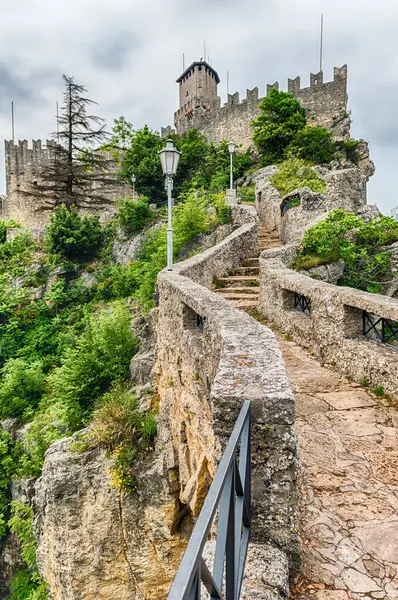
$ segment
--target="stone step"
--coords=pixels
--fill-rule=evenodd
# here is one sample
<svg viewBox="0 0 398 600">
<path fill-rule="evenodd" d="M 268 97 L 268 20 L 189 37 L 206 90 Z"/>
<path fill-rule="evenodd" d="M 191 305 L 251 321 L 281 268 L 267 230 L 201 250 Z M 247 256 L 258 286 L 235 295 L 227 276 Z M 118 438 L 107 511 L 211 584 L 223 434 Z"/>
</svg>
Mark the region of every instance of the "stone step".
<svg viewBox="0 0 398 600">
<path fill-rule="evenodd" d="M 259 267 L 246 267 L 242 266 L 235 269 L 234 274 L 235 275 L 259 275 Z"/>
<path fill-rule="evenodd" d="M 223 285 L 227 285 L 227 286 L 231 287 L 238 286 L 236 287 L 247 286 L 253 287 L 255 288 L 259 286 L 259 278 L 255 276 L 236 275 L 232 275 L 232 276 L 220 278 L 218 281 Z"/>
<path fill-rule="evenodd" d="M 259 262 L 259 258 L 257 257 L 252 257 L 254 258 L 245 259 L 242 264 L 242 266 L 258 266 Z"/>
<path fill-rule="evenodd" d="M 259 286 L 235 286 L 231 285 L 233 286 L 228 286 L 214 290 L 216 294 L 217 293 L 222 295 L 227 294 L 242 294 L 259 295 Z"/>
<path fill-rule="evenodd" d="M 253 300 L 259 296 L 259 289 L 254 287 L 254 291 L 248 292 L 250 293 L 240 292 L 235 288 L 230 289 L 226 288 L 217 290 L 217 294 L 229 300 Z"/>
<path fill-rule="evenodd" d="M 237 300 L 239 301 L 231 301 L 234 307 L 243 310 L 252 310 L 258 307 L 258 301 L 252 301 L 246 300 L 248 301 Z"/>
</svg>

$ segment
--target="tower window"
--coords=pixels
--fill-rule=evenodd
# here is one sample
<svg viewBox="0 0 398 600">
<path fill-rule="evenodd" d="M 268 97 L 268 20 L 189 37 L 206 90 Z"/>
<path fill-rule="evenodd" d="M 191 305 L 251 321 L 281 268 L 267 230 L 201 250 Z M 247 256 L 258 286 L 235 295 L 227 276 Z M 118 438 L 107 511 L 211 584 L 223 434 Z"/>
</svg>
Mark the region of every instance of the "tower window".
<svg viewBox="0 0 398 600">
<path fill-rule="evenodd" d="M 201 65 L 200 67 L 199 65 L 198 70 L 201 71 L 202 69 Z"/>
</svg>

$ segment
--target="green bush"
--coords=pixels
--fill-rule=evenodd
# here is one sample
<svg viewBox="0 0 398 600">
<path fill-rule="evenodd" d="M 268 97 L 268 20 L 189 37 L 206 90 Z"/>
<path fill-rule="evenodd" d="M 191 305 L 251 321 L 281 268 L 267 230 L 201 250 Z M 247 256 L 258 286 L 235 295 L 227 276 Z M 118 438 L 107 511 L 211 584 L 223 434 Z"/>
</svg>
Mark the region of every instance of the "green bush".
<svg viewBox="0 0 398 600">
<path fill-rule="evenodd" d="M 47 227 L 46 238 L 48 251 L 52 254 L 59 255 L 69 260 L 75 260 L 82 261 L 87 260 L 95 256 L 99 251 L 104 240 L 104 234 L 98 217 L 94 216 L 80 216 L 74 206 L 69 210 L 63 205 L 56 209 Z"/>
<path fill-rule="evenodd" d="M 6 242 L 6 238 L 7 230 L 19 227 L 19 225 L 13 220 L 0 220 L 0 244 L 2 244 Z"/>
<path fill-rule="evenodd" d="M 294 98 L 291 94 L 272 89 L 269 93 L 261 102 L 259 116 L 252 122 L 253 130 L 253 139 L 259 152 L 262 156 L 264 164 L 273 164 L 282 160 L 286 150 L 293 140 L 298 132 L 306 126 L 306 113 L 299 101 Z"/>
<path fill-rule="evenodd" d="M 75 346 L 67 348 L 61 360 L 61 365 L 52 372 L 48 378 L 50 396 L 65 408 L 65 422 L 73 430 L 84 424 L 90 415 L 95 401 L 113 382 L 122 381 L 128 377 L 130 361 L 138 346 L 137 342 L 130 329 L 130 314 L 124 305 L 118 304 L 109 309 L 105 309 L 97 316 L 92 317 L 86 329 L 76 342 Z"/>
<path fill-rule="evenodd" d="M 343 142 L 338 144 L 342 145 L 342 149 L 348 159 L 349 160 L 355 164 L 358 164 L 359 156 L 358 149 L 359 143 L 357 140 L 353 139 L 349 139 L 347 140 L 343 140 Z"/>
<path fill-rule="evenodd" d="M 279 167 L 277 172 L 271 177 L 270 182 L 280 193 L 283 196 L 298 188 L 307 186 L 314 192 L 319 192 L 324 193 L 326 188 L 325 182 L 322 180 L 306 161 L 296 158 L 292 158 L 284 161 Z"/>
<path fill-rule="evenodd" d="M 142 197 L 136 200 L 133 200 L 129 198 L 124 199 L 119 205 L 118 217 L 123 232 L 127 235 L 133 235 L 144 228 L 151 220 L 151 213 L 149 209 L 147 198 Z"/>
<path fill-rule="evenodd" d="M 2 272 L 5 266 L 10 271 L 17 263 L 19 267 L 23 266 L 25 262 L 30 256 L 35 244 L 30 234 L 28 233 L 22 233 L 17 235 L 11 241 L 0 244 L 0 261 L 4 263 L 1 267 Z M 17 262 L 14 260 L 17 259 Z"/>
<path fill-rule="evenodd" d="M 238 196 L 243 202 L 247 202 L 254 203 L 256 199 L 255 194 L 255 187 L 253 186 L 249 186 L 247 187 L 240 187 L 238 190 Z"/>
<path fill-rule="evenodd" d="M 328 163 L 335 157 L 337 148 L 336 144 L 333 140 L 332 133 L 321 127 L 307 126 L 296 134 L 286 151 L 287 156 L 295 157 L 306 160 L 314 164 Z"/>
<path fill-rule="evenodd" d="M 0 420 L 8 417 L 21 419 L 25 421 L 31 417 L 41 398 L 44 392 L 44 381 L 45 377 L 40 362 L 28 363 L 22 357 L 8 360 L 1 372 L 0 395 Z"/>
<path fill-rule="evenodd" d="M 382 217 L 366 222 L 351 213 L 338 209 L 330 213 L 327 218 L 308 230 L 304 236 L 295 266 L 297 268 L 308 268 L 309 261 L 320 259 L 322 264 L 341 259 L 345 262 L 344 274 L 339 284 L 345 285 L 371 292 L 380 293 L 391 269 L 391 259 L 389 251 L 380 251 L 380 247 L 398 241 L 398 223 L 391 217 Z"/>
<path fill-rule="evenodd" d="M 111 471 L 111 485 L 128 493 L 134 488 L 134 466 L 137 459 L 152 449 L 157 430 L 156 418 L 153 411 L 140 411 L 138 399 L 122 386 L 118 386 L 104 395 L 94 412 L 91 427 L 82 439 L 73 445 L 71 449 L 81 450 L 101 444 L 115 460 L 114 467 Z"/>
<path fill-rule="evenodd" d="M 20 444 L 16 442 L 14 442 L 9 433 L 0 428 L 0 539 L 4 536 L 7 530 L 7 519 L 10 501 L 10 496 L 9 489 L 11 477 L 16 474 L 19 466 L 19 462 L 22 451 Z"/>
<path fill-rule="evenodd" d="M 37 569 L 36 558 L 37 543 L 32 531 L 33 515 L 33 511 L 31 507 L 19 501 L 14 501 L 11 503 L 12 509 L 12 516 L 9 522 L 11 530 L 18 538 L 21 548 L 21 558 L 25 565 L 25 568 L 17 571 L 10 585 L 11 591 L 10 600 L 47 600 L 47 591 L 46 586 Z"/>
</svg>

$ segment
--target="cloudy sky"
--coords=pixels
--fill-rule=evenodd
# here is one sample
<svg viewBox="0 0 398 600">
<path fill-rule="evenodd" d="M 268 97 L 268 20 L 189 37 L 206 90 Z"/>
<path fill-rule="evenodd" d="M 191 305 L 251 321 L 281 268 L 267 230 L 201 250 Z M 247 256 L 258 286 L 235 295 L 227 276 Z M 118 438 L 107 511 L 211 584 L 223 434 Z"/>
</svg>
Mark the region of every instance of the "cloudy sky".
<svg viewBox="0 0 398 600">
<path fill-rule="evenodd" d="M 122 114 L 137 127 L 147 124 L 155 129 L 172 122 L 177 103 L 178 88 L 175 80 L 182 70 L 182 52 L 187 64 L 203 56 L 203 43 L 205 39 L 212 64 L 222 77 L 219 92 L 224 102 L 226 94 L 226 70 L 230 73 L 230 92 L 239 91 L 244 98 L 246 89 L 258 86 L 263 96 L 266 83 L 278 80 L 285 90 L 288 77 L 302 76 L 302 85 L 308 85 L 310 71 L 317 72 L 319 63 L 319 21 L 322 12 L 325 16 L 324 70 L 325 80 L 332 79 L 333 66 L 349 65 L 349 103 L 353 118 L 352 135 L 369 140 L 376 173 L 369 185 L 369 201 L 388 214 L 398 203 L 395 175 L 398 168 L 398 1 L 392 0 L 254 0 L 0 0 L 0 138 L 11 138 L 10 103 L 14 99 L 16 114 L 16 139 L 45 139 L 55 128 L 55 107 L 62 94 L 61 73 L 73 75 L 88 88 L 89 96 L 100 104 L 96 112 L 110 122 Z M 0 170 L 0 193 L 4 191 L 4 171 Z M 0 165 L 5 161 L 1 144 Z"/>
</svg>

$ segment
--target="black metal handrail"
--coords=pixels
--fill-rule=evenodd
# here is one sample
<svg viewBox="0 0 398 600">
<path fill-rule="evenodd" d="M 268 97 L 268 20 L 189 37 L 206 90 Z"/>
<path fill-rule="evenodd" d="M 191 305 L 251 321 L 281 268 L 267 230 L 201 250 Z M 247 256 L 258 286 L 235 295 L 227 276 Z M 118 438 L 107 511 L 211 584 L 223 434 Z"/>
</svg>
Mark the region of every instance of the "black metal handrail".
<svg viewBox="0 0 398 600">
<path fill-rule="evenodd" d="M 373 340 L 397 348 L 398 344 L 398 322 L 374 315 L 364 310 L 362 312 L 362 333 L 365 338 Z"/>
<path fill-rule="evenodd" d="M 312 306 L 311 305 L 311 299 L 304 295 L 295 292 L 294 295 L 294 309 L 296 309 L 308 315 L 310 315 Z"/>
<path fill-rule="evenodd" d="M 213 481 L 209 490 L 169 593 L 166 600 L 200 600 L 202 581 L 212 600 L 221 599 L 225 572 L 225 600 L 239 600 L 243 578 L 250 533 L 251 517 L 251 403 L 245 400 Z M 209 570 L 202 556 L 218 506 L 219 508 L 213 575 Z M 239 460 L 236 459 L 239 449 Z"/>
</svg>

